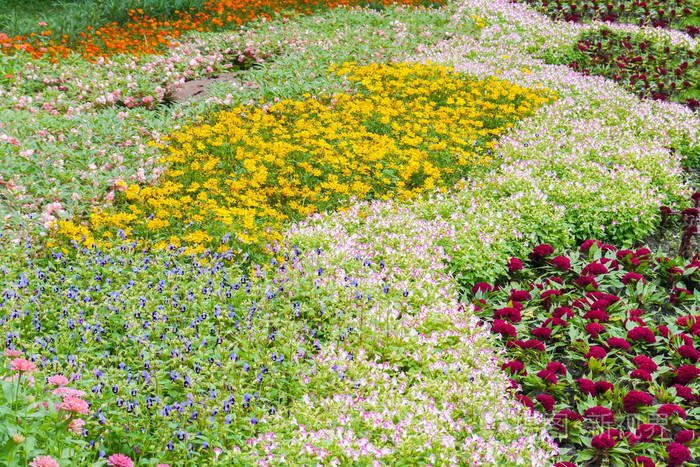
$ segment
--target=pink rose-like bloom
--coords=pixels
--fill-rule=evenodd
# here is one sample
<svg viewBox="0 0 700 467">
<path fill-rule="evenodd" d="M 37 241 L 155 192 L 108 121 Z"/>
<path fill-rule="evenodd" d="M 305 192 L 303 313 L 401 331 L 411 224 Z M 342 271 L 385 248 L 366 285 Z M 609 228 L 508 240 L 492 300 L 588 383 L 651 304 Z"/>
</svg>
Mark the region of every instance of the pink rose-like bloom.
<svg viewBox="0 0 700 467">
<path fill-rule="evenodd" d="M 50 377 L 49 376 L 48 381 L 51 385 L 52 384 L 59 386 L 65 386 L 69 381 L 65 376 L 61 375 L 54 375 Z"/>
<path fill-rule="evenodd" d="M 89 414 L 89 404 L 81 398 L 68 396 L 64 398 L 62 403 L 59 406 L 61 410 L 82 414 Z"/>
<path fill-rule="evenodd" d="M 3 356 L 10 357 L 18 357 L 22 355 L 23 353 L 22 351 L 14 349 L 7 349 L 3 351 Z"/>
<path fill-rule="evenodd" d="M 37 456 L 29 463 L 29 467 L 59 467 L 59 463 L 54 459 L 50 456 Z"/>
<path fill-rule="evenodd" d="M 107 465 L 114 467 L 133 467 L 134 465 L 132 460 L 128 456 L 121 454 L 112 454 L 107 460 Z"/>
<path fill-rule="evenodd" d="M 156 467 L 170 467 L 170 465 L 168 464 L 164 464 L 160 463 L 156 465 L 158 466 Z"/>
<path fill-rule="evenodd" d="M 86 394 L 84 391 L 66 387 L 60 387 L 53 390 L 51 394 L 57 395 L 61 395 L 64 399 L 68 397 L 82 398 L 86 396 Z"/>
<path fill-rule="evenodd" d="M 81 419 L 77 418 L 72 420 L 71 421 L 68 426 L 68 430 L 76 434 L 81 434 L 83 430 L 84 424 L 85 426 L 85 421 Z"/>
<path fill-rule="evenodd" d="M 36 371 L 36 365 L 28 360 L 21 358 L 14 358 L 10 363 L 12 370 L 19 371 L 24 373 Z"/>
</svg>

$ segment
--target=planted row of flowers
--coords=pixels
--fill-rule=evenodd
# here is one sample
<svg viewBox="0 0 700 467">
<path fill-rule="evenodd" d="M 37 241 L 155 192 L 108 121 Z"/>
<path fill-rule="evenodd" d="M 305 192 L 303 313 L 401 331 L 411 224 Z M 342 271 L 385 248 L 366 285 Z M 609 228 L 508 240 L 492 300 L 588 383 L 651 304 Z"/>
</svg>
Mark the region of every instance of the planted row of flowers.
<svg viewBox="0 0 700 467">
<path fill-rule="evenodd" d="M 350 200 L 387 199 L 407 200 L 439 188 L 443 192 L 476 169 L 490 164 L 497 137 L 513 125 L 556 97 L 546 90 L 532 90 L 497 79 L 472 81 L 437 65 L 402 64 L 383 66 L 375 64 L 362 67 L 346 65 L 336 72 L 359 84 L 357 91 L 297 101 L 285 100 L 260 107 L 242 107 L 214 116 L 211 124 L 195 126 L 173 136 L 163 163 L 169 165 L 156 188 L 124 183 L 117 187 L 116 210 L 92 213 L 87 228 L 78 224 L 80 220 L 59 222 L 58 235 L 88 246 L 127 243 L 135 239 L 146 240 L 157 249 L 185 246 L 187 254 L 210 248 L 226 248 L 250 252 L 258 245 L 279 241 L 282 222 L 302 219 L 310 213 L 335 210 L 346 206 Z"/>
<path fill-rule="evenodd" d="M 697 379 L 700 375 L 697 332 L 700 321 L 695 290 L 700 290 L 699 261 L 653 255 L 647 248 L 627 250 L 589 240 L 583 243 L 578 251 L 559 256 L 548 244 L 535 246 L 527 259 L 510 258 L 508 276 L 495 284 L 477 283 L 467 298 L 493 333 L 501 335 L 500 345 L 506 349 L 506 360 L 501 367 L 511 376 L 511 385 L 521 403 L 552 417 L 550 431 L 561 447 L 565 458 L 580 463 L 588 462 L 650 466 L 662 461 L 677 467 L 698 456 L 697 445 L 700 411 L 697 407 Z M 560 466 L 573 464 L 561 461 Z"/>
<path fill-rule="evenodd" d="M 173 45 L 188 31 L 207 31 L 225 28 L 232 29 L 259 18 L 270 19 L 275 15 L 310 14 L 331 8 L 355 6 L 364 6 L 363 2 L 328 0 L 321 1 L 258 0 L 252 1 L 227 0 L 203 2 L 201 10 L 190 8 L 186 11 L 174 11 L 169 18 L 155 18 L 148 15 L 141 9 L 128 11 L 129 19 L 126 23 L 111 23 L 104 25 L 91 25 L 74 37 L 64 34 L 57 38 L 51 29 L 54 25 L 41 22 L 42 30 L 25 36 L 10 37 L 0 31 L 0 52 L 5 53 L 23 52 L 36 59 L 48 56 L 53 63 L 74 53 L 90 60 L 121 54 L 136 56 L 161 53 L 169 46 Z M 383 0 L 376 5 L 400 4 L 418 6 L 426 3 L 433 7 L 445 4 L 438 0 L 423 1 L 417 0 L 388 1 Z"/>
</svg>

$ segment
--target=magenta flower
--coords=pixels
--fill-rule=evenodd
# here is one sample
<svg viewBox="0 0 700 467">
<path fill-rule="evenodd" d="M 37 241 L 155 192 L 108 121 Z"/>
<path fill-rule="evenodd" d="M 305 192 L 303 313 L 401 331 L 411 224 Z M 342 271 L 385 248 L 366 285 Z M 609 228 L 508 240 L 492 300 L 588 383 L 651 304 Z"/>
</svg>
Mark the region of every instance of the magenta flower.
<svg viewBox="0 0 700 467">
<path fill-rule="evenodd" d="M 687 445 L 697 439 L 700 435 L 696 432 L 692 430 L 682 430 L 678 432 L 674 441 L 681 444 Z"/>
<path fill-rule="evenodd" d="M 512 375 L 520 374 L 521 375 L 527 375 L 527 372 L 524 366 L 521 362 L 517 360 L 513 360 L 505 363 L 501 365 L 501 369 Z"/>
<path fill-rule="evenodd" d="M 658 367 L 656 363 L 649 357 L 644 355 L 637 355 L 632 361 L 636 368 L 644 370 L 650 373 L 657 371 Z"/>
<path fill-rule="evenodd" d="M 474 285 L 472 289 L 472 293 L 475 294 L 478 292 L 484 292 L 484 293 L 493 291 L 495 289 L 490 284 L 482 282 L 479 282 Z"/>
<path fill-rule="evenodd" d="M 550 327 L 552 328 L 558 326 L 565 327 L 569 324 L 564 320 L 560 318 L 554 317 L 551 318 L 547 318 L 543 323 L 543 327 Z"/>
<path fill-rule="evenodd" d="M 523 265 L 522 261 L 516 258 L 510 258 L 509 262 L 508 262 L 507 266 L 509 270 L 509 273 L 512 273 L 516 271 L 521 270 L 523 269 Z"/>
<path fill-rule="evenodd" d="M 532 410 L 534 410 L 534 404 L 532 400 L 526 396 L 522 395 L 516 395 L 516 400 L 525 406 Z"/>
<path fill-rule="evenodd" d="M 517 331 L 515 327 L 505 321 L 500 319 L 496 319 L 492 325 L 491 332 L 495 333 L 500 334 L 505 337 L 514 337 L 517 335 Z"/>
<path fill-rule="evenodd" d="M 569 259 L 563 256 L 555 256 L 551 261 L 554 266 L 558 269 L 562 270 L 563 271 L 567 271 L 571 269 L 571 263 Z"/>
<path fill-rule="evenodd" d="M 653 438 L 667 438 L 667 434 L 666 430 L 662 427 L 658 425 L 654 424 L 642 424 L 637 427 L 636 433 L 640 438 L 640 442 L 651 442 Z"/>
<path fill-rule="evenodd" d="M 133 467 L 134 465 L 133 461 L 127 456 L 122 454 L 112 454 L 107 460 L 107 465 L 114 467 Z"/>
<path fill-rule="evenodd" d="M 553 253 L 554 249 L 551 245 L 547 244 L 540 244 L 542 245 L 535 246 L 532 251 L 532 256 L 535 257 L 544 257 Z"/>
<path fill-rule="evenodd" d="M 593 358 L 599 360 L 600 360 L 604 359 L 607 355 L 607 353 L 603 347 L 597 346 L 591 346 L 588 353 L 584 355 L 584 359 L 589 360 L 587 359 Z"/>
<path fill-rule="evenodd" d="M 532 298 L 530 293 L 526 291 L 520 290 L 512 290 L 510 295 L 509 298 L 510 301 L 519 301 L 517 302 L 530 300 Z"/>
<path fill-rule="evenodd" d="M 656 462 L 649 458 L 644 456 L 638 456 L 634 458 L 635 466 L 640 467 L 656 467 Z"/>
<path fill-rule="evenodd" d="M 564 409 L 555 414 L 552 419 L 552 426 L 559 431 L 564 431 L 564 420 L 573 421 L 582 421 L 584 417 L 570 410 Z"/>
<path fill-rule="evenodd" d="M 575 315 L 573 311 L 570 308 L 566 307 L 557 307 L 552 313 L 552 317 L 555 318 L 562 318 L 566 317 L 568 319 L 573 318 Z"/>
<path fill-rule="evenodd" d="M 598 289 L 599 287 L 598 283 L 597 282 L 593 276 L 582 276 L 575 280 L 574 284 L 584 289 L 590 286 L 594 289 Z"/>
<path fill-rule="evenodd" d="M 627 340 L 635 342 L 643 341 L 647 343 L 656 343 L 656 338 L 652 331 L 648 328 L 644 326 L 638 326 L 628 331 Z"/>
<path fill-rule="evenodd" d="M 606 312 L 601 309 L 593 309 L 583 314 L 583 319 L 592 320 L 597 320 L 602 323 L 609 322 L 610 316 Z"/>
<path fill-rule="evenodd" d="M 653 404 L 653 400 L 652 396 L 646 393 L 639 391 L 632 390 L 625 395 L 623 399 L 623 410 L 632 413 L 637 412 L 638 407 L 646 406 L 650 406 Z"/>
<path fill-rule="evenodd" d="M 546 369 L 555 373 L 556 374 L 560 375 L 564 375 L 568 372 L 566 366 L 559 362 L 554 361 L 547 364 Z"/>
<path fill-rule="evenodd" d="M 602 425 L 610 425 L 614 424 L 615 420 L 615 416 L 613 412 L 609 409 L 605 407 L 599 406 L 595 406 L 587 409 L 583 414 L 584 418 L 590 419 L 596 421 Z"/>
<path fill-rule="evenodd" d="M 598 335 L 605 332 L 606 329 L 604 325 L 597 323 L 588 323 L 585 327 L 585 331 L 589 334 L 590 334 L 592 339 L 598 338 Z"/>
<path fill-rule="evenodd" d="M 556 384 L 557 382 L 557 375 L 553 372 L 549 370 L 543 369 L 545 370 L 541 370 L 535 375 L 540 378 L 549 384 Z"/>
<path fill-rule="evenodd" d="M 672 443 L 666 446 L 666 450 L 669 456 L 668 466 L 671 467 L 681 466 L 687 461 L 691 460 L 692 456 L 690 451 L 687 447 L 682 444 L 678 443 Z"/>
<path fill-rule="evenodd" d="M 686 386 L 676 384 L 670 387 L 675 388 L 677 396 L 683 398 L 686 402 L 690 404 L 694 404 L 698 399 L 693 395 L 692 389 Z"/>
<path fill-rule="evenodd" d="M 645 283 L 647 282 L 645 278 L 640 274 L 632 272 L 626 274 L 622 277 L 621 282 L 626 285 L 628 284 L 640 282 Z"/>
<path fill-rule="evenodd" d="M 592 380 L 581 378 L 576 381 L 579 387 L 579 390 L 585 394 L 593 396 L 597 396 L 597 391 Z"/>
<path fill-rule="evenodd" d="M 700 353 L 691 345 L 685 345 L 681 346 L 676 350 L 681 357 L 689 359 L 692 363 L 696 363 L 700 357 Z"/>
<path fill-rule="evenodd" d="M 583 242 L 580 247 L 580 252 L 583 253 L 588 253 L 590 249 L 591 249 L 593 245 L 597 245 L 599 247 L 603 245 L 600 241 L 592 239 L 590 239 Z"/>
<path fill-rule="evenodd" d="M 630 375 L 631 378 L 649 382 L 652 381 L 652 377 L 650 373 L 647 371 L 643 369 L 636 369 L 631 372 Z"/>
<path fill-rule="evenodd" d="M 677 369 L 677 373 L 674 382 L 676 384 L 685 385 L 689 383 L 693 380 L 700 376 L 700 370 L 696 367 L 692 365 L 683 365 Z"/>
<path fill-rule="evenodd" d="M 536 328 L 532 329 L 531 334 L 534 337 L 538 339 L 546 340 L 550 338 L 552 333 L 552 329 L 547 327 L 538 327 L 540 328 Z"/>
<path fill-rule="evenodd" d="M 676 415 L 681 418 L 685 419 L 687 416 L 686 412 L 680 406 L 673 404 L 664 404 L 658 408 L 656 413 L 660 416 L 666 418 Z"/>
<path fill-rule="evenodd" d="M 528 340 L 523 342 L 520 346 L 522 349 L 529 350 L 535 350 L 543 352 L 545 351 L 545 347 L 543 343 L 541 341 L 537 340 Z"/>
<path fill-rule="evenodd" d="M 594 383 L 594 387 L 597 394 L 602 394 L 608 391 L 613 391 L 615 386 L 611 383 L 606 381 L 598 381 Z"/>
<path fill-rule="evenodd" d="M 510 307 L 505 307 L 494 311 L 493 316 L 494 319 L 500 319 L 508 321 L 512 323 L 519 323 L 522 319 L 520 312 L 516 308 Z"/>
<path fill-rule="evenodd" d="M 595 449 L 601 451 L 612 449 L 617 443 L 621 436 L 619 431 L 614 429 L 609 429 L 601 434 L 594 437 L 591 441 L 591 446 Z"/>
<path fill-rule="evenodd" d="M 617 260 L 622 261 L 633 258 L 637 257 L 636 256 L 635 252 L 634 252 L 630 250 L 620 250 L 616 252 L 616 256 Z"/>
<path fill-rule="evenodd" d="M 613 348 L 624 350 L 628 350 L 631 346 L 625 339 L 612 337 L 614 338 L 609 338 L 606 342 L 607 346 L 612 349 Z"/>
<path fill-rule="evenodd" d="M 547 413 L 552 413 L 555 403 L 556 405 L 556 400 L 551 396 L 546 394 L 542 394 L 535 397 L 535 400 L 541 404 Z"/>
<path fill-rule="evenodd" d="M 596 276 L 606 274 L 609 272 L 607 267 L 601 263 L 594 262 L 589 264 L 583 268 L 581 272 L 581 276 Z"/>
</svg>

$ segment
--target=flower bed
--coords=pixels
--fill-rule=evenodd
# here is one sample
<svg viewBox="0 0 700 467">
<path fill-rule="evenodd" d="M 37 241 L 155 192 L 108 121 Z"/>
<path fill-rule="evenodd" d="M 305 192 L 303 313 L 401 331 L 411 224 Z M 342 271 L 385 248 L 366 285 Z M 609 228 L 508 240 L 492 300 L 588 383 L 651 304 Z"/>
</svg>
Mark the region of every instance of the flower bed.
<svg viewBox="0 0 700 467">
<path fill-rule="evenodd" d="M 508 277 L 495 284 L 477 283 L 467 299 L 476 306 L 477 313 L 506 348 L 506 360 L 501 367 L 511 375 L 511 385 L 521 403 L 551 417 L 551 432 L 563 449 L 564 459 L 578 462 L 610 462 L 614 465 L 654 465 L 657 461 L 679 466 L 698 456 L 697 443 L 700 411 L 697 407 L 695 381 L 700 372 L 696 365 L 700 357 L 696 349 L 698 329 L 694 291 L 700 289 L 697 273 L 700 263 L 697 259 L 688 260 L 655 256 L 648 249 L 624 250 L 595 241 L 585 241 L 576 253 L 558 255 L 550 245 L 535 246 L 527 259 L 510 258 Z"/>
</svg>

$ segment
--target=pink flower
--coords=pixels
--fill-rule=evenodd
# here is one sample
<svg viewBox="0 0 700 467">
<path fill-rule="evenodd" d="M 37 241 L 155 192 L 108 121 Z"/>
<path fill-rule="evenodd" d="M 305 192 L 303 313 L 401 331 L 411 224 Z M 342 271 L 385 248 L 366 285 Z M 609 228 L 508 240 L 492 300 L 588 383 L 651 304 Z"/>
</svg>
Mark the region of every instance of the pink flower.
<svg viewBox="0 0 700 467">
<path fill-rule="evenodd" d="M 63 401 L 60 405 L 60 409 L 68 412 L 72 412 L 82 414 L 87 414 L 89 411 L 89 406 L 87 402 L 80 398 L 76 397 L 69 397 L 64 397 Z"/>
<path fill-rule="evenodd" d="M 65 387 L 60 387 L 53 390 L 52 394 L 56 395 L 60 395 L 64 398 L 71 397 L 82 398 L 86 396 L 86 393 L 83 391 L 71 388 Z"/>
<path fill-rule="evenodd" d="M 639 326 L 629 330 L 627 338 L 631 341 L 644 341 L 647 343 L 656 343 L 656 338 L 653 333 L 649 328 L 643 326 Z"/>
<path fill-rule="evenodd" d="M 657 371 L 658 367 L 656 363 L 649 357 L 644 355 L 639 355 L 633 358 L 632 362 L 636 367 L 636 368 L 644 370 L 650 373 Z"/>
<path fill-rule="evenodd" d="M 128 456 L 121 454 L 112 454 L 107 460 L 107 465 L 114 467 L 133 467 L 134 465 L 132 460 Z"/>
<path fill-rule="evenodd" d="M 49 376 L 48 381 L 51 385 L 52 384 L 59 386 L 65 386 L 69 381 L 65 376 L 61 375 L 54 375 L 50 377 Z"/>
<path fill-rule="evenodd" d="M 68 430 L 76 434 L 81 434 L 83 430 L 84 424 L 85 426 L 85 421 L 81 419 L 77 418 L 72 420 L 71 421 L 68 426 Z"/>
<path fill-rule="evenodd" d="M 29 463 L 29 467 L 59 467 L 59 463 L 54 459 L 50 456 L 37 456 Z"/>
<path fill-rule="evenodd" d="M 10 363 L 12 370 L 23 372 L 23 373 L 36 371 L 36 365 L 28 360 L 21 358 L 14 358 Z"/>
<path fill-rule="evenodd" d="M 539 402 L 547 413 L 552 413 L 553 408 L 556 403 L 555 399 L 551 396 L 546 394 L 541 394 L 534 399 Z"/>
<path fill-rule="evenodd" d="M 632 282 L 636 283 L 639 282 L 646 283 L 646 281 L 644 277 L 640 274 L 632 272 L 626 274 L 622 277 L 621 282 L 626 285 L 632 283 Z"/>
<path fill-rule="evenodd" d="M 22 355 L 23 353 L 22 351 L 14 349 L 7 349 L 3 351 L 3 356 L 10 357 L 18 357 Z"/>
</svg>

